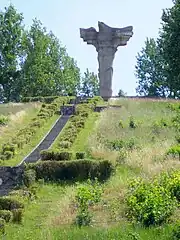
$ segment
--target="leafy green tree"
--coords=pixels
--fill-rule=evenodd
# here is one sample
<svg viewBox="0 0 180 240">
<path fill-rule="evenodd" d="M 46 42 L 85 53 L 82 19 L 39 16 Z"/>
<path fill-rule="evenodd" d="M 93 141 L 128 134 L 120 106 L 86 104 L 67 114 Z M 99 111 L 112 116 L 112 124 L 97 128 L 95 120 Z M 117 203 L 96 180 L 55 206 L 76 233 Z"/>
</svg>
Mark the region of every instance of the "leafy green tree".
<svg viewBox="0 0 180 240">
<path fill-rule="evenodd" d="M 59 64 L 58 53 L 59 47 L 53 34 L 48 34 L 45 27 L 44 29 L 41 22 L 36 19 L 34 19 L 30 31 L 26 31 L 23 40 L 24 54 L 24 58 L 22 58 L 22 92 L 21 92 L 23 96 L 42 96 L 51 95 L 53 91 L 54 87 L 54 77 L 57 72 L 55 71 L 59 68 Z"/>
<path fill-rule="evenodd" d="M 151 96 L 160 96 L 164 97 L 168 95 L 168 89 L 166 73 L 165 69 L 166 69 L 161 53 L 161 50 L 158 43 L 152 38 L 148 39 L 148 37 L 145 42 L 145 48 L 144 46 L 139 54 L 138 52 L 137 59 L 137 63 L 135 67 L 136 71 L 135 74 L 138 80 L 138 86 L 136 90 L 136 92 L 140 94 L 140 95 Z"/>
<path fill-rule="evenodd" d="M 81 84 L 81 93 L 85 95 L 86 96 L 95 96 L 99 95 L 99 81 L 97 75 L 94 74 L 94 72 L 90 72 L 87 68 L 85 73 L 84 71 L 84 76 L 82 77 Z"/>
<path fill-rule="evenodd" d="M 46 29 L 39 20 L 35 19 L 31 27 L 30 31 L 27 31 L 23 38 L 24 50 L 24 54 L 22 60 L 22 96 L 41 96 L 65 94 L 73 95 L 76 94 L 77 88 L 80 83 L 80 71 L 74 59 L 70 57 L 67 53 L 66 49 L 60 45 L 59 41 L 52 32 L 48 33 Z"/>
<path fill-rule="evenodd" d="M 79 69 L 75 60 L 67 54 L 66 50 L 64 50 L 64 54 L 62 54 L 62 60 L 61 65 L 63 80 L 63 87 L 64 93 L 71 96 L 73 95 L 77 95 L 78 92 L 80 88 L 80 69 Z"/>
<path fill-rule="evenodd" d="M 124 97 L 128 94 L 126 93 L 125 93 L 121 88 L 118 93 L 118 96 L 120 97 Z"/>
<path fill-rule="evenodd" d="M 18 92 L 16 92 L 16 86 L 18 85 L 17 81 L 20 75 L 19 66 L 19 60 L 21 53 L 22 49 L 21 48 L 21 44 L 23 29 L 23 16 L 21 13 L 17 13 L 16 8 L 15 10 L 14 6 L 10 5 L 9 7 L 5 8 L 5 10 L 4 11 L 0 11 L 0 88 L 2 89 L 4 97 L 6 101 L 14 100 L 18 94 Z"/>
<path fill-rule="evenodd" d="M 180 0 L 174 0 L 173 2 L 174 4 L 172 8 L 167 9 L 163 10 L 162 19 L 162 28 L 160 34 L 160 40 L 162 51 L 162 55 L 168 67 L 167 69 L 168 85 L 170 93 L 170 97 L 179 98 L 180 98 L 180 45 Z"/>
</svg>

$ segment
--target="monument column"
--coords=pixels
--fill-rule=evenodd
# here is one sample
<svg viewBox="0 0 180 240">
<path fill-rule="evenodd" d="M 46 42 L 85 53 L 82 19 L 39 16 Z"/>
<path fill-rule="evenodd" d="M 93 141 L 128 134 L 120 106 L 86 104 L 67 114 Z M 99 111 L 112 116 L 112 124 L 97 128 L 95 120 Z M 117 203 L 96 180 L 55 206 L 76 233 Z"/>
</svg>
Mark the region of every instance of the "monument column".
<svg viewBox="0 0 180 240">
<path fill-rule="evenodd" d="M 111 95 L 112 97 L 112 80 L 111 82 L 113 75 L 113 62 L 115 55 L 116 50 L 117 52 L 117 48 L 110 46 L 104 46 L 98 48 L 98 56 L 99 70 L 98 77 L 99 75 L 100 87 L 100 96 L 101 96 L 108 99 Z"/>
<path fill-rule="evenodd" d="M 114 28 L 110 27 L 102 22 L 98 22 L 99 29 L 98 33 L 95 28 L 91 27 L 86 29 L 80 28 L 80 37 L 88 44 L 93 45 L 96 49 L 98 53 L 99 72 L 98 74 L 99 78 L 100 90 L 100 96 L 107 100 L 108 99 L 112 96 L 112 86 L 113 66 L 113 62 L 118 46 L 125 46 L 130 38 L 133 34 L 132 30 L 132 26 L 127 27 L 123 28 Z"/>
</svg>

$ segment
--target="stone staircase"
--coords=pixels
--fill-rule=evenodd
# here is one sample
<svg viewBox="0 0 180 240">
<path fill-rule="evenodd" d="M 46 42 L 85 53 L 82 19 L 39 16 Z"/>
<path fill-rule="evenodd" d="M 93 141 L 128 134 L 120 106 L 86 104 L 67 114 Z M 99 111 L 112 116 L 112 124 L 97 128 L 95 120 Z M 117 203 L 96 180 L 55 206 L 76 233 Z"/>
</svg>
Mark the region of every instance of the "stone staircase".
<svg viewBox="0 0 180 240">
<path fill-rule="evenodd" d="M 35 148 L 36 149 L 33 149 L 31 153 L 25 157 L 22 161 L 18 166 L 22 165 L 24 162 L 27 163 L 33 163 L 39 160 L 40 158 L 40 153 L 41 151 L 49 148 L 52 144 L 56 138 L 62 130 L 63 128 L 66 124 L 70 117 L 70 115 L 64 115 L 60 117 L 59 118 L 55 124 L 47 134 Z"/>
</svg>

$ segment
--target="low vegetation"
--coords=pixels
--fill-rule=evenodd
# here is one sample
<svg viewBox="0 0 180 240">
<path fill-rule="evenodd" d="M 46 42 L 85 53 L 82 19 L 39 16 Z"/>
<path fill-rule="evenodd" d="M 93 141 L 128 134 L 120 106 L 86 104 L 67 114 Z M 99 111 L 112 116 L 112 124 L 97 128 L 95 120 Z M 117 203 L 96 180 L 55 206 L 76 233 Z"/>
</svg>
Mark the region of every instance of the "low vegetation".
<svg viewBox="0 0 180 240">
<path fill-rule="evenodd" d="M 122 108 L 111 107 L 98 114 L 92 112 L 91 108 L 86 107 L 93 103 L 82 103 L 75 115 L 66 126 L 51 149 L 41 152 L 42 161 L 27 165 L 24 177 L 24 187 L 11 193 L 11 197 L 17 201 L 21 200 L 24 206 L 24 211 L 21 207 L 20 219 L 23 224 L 14 225 L 13 221 L 7 219 L 13 219 L 9 209 L 3 209 L 0 213 L 7 239 L 54 239 L 58 238 L 65 239 L 155 239 L 179 239 L 179 214 L 180 188 L 179 140 L 179 112 L 178 103 L 171 103 L 162 101 L 130 100 L 123 98 L 114 103 Z M 72 129 L 80 128 L 78 132 L 73 137 Z M 64 138 L 68 133 L 68 139 Z"/>
</svg>

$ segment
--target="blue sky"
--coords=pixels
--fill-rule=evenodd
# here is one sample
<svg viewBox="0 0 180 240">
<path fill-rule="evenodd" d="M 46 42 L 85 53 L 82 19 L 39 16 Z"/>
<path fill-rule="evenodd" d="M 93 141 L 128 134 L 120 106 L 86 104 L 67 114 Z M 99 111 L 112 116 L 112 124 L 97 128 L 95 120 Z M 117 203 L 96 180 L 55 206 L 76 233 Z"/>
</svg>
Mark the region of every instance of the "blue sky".
<svg viewBox="0 0 180 240">
<path fill-rule="evenodd" d="M 160 26 L 162 9 L 172 7 L 172 0 L 153 0 L 149 1 L 143 0 L 91 0 L 28 0 L 0 0 L 0 8 L 3 8 L 11 3 L 16 7 L 18 11 L 23 13 L 26 26 L 30 26 L 33 18 L 37 17 L 48 29 L 53 31 L 54 33 L 67 48 L 68 54 L 76 59 L 82 73 L 88 68 L 96 73 L 98 72 L 97 54 L 94 47 L 86 44 L 80 37 L 79 32 L 80 27 L 84 28 L 93 27 L 97 28 L 98 21 L 102 21 L 112 27 L 124 27 L 130 25 L 132 25 L 134 29 L 134 34 L 133 36 L 125 47 L 119 47 L 115 57 L 114 64 L 113 87 L 113 95 L 117 94 L 118 90 L 121 88 L 130 95 L 135 95 L 136 80 L 134 73 L 137 52 L 141 50 L 144 45 L 145 37 L 157 37 Z"/>
</svg>

